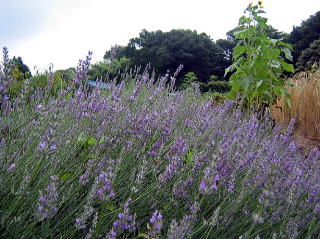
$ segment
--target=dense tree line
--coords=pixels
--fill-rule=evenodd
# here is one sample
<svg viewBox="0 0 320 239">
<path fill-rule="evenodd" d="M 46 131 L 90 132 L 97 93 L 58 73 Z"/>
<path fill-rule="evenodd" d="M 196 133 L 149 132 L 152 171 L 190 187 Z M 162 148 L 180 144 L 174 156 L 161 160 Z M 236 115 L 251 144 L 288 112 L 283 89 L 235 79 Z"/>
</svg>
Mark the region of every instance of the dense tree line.
<svg viewBox="0 0 320 239">
<path fill-rule="evenodd" d="M 119 60 L 124 57 L 132 59 L 131 65 L 138 65 L 143 67 L 149 64 L 158 74 L 164 74 L 168 71 L 173 73 L 180 64 L 185 65 L 181 73 L 182 76 L 189 72 L 194 72 L 199 82 L 207 82 L 211 75 L 215 75 L 222 79 L 224 74 L 224 68 L 230 64 L 230 59 L 229 54 L 232 50 L 233 45 L 227 44 L 227 40 L 218 44 L 215 43 L 209 36 L 204 33 L 199 34 L 195 31 L 187 30 L 173 30 L 169 32 L 156 31 L 152 32 L 144 30 L 139 35 L 139 37 L 130 39 L 130 40 L 127 46 L 116 46 L 107 51 L 104 58 L 106 60 Z M 179 77 L 176 85 L 182 85 L 182 78 Z"/>
<path fill-rule="evenodd" d="M 311 16 L 306 20 L 302 22 L 300 26 L 294 27 L 288 38 L 288 42 L 292 44 L 294 49 L 293 54 L 295 64 L 295 66 L 298 61 L 298 59 L 302 53 L 305 49 L 309 48 L 310 44 L 314 42 L 315 40 L 319 40 L 320 38 L 320 11 L 317 12 L 317 13 Z"/>
<path fill-rule="evenodd" d="M 185 65 L 176 82 L 178 87 L 183 88 L 191 82 L 190 78 L 200 83 L 201 88 L 205 91 L 210 90 L 225 89 L 220 91 L 228 90 L 229 86 L 224 83 L 228 81 L 229 75 L 224 76 L 225 69 L 232 64 L 232 53 L 237 41 L 234 36 L 234 32 L 241 30 L 239 26 L 227 32 L 226 39 L 220 39 L 213 41 L 207 34 L 189 30 L 172 30 L 168 32 L 142 30 L 138 37 L 130 39 L 128 44 L 124 46 L 116 45 L 107 50 L 102 61 L 92 65 L 88 74 L 88 79 L 93 80 L 100 79 L 104 81 L 112 80 L 129 68 L 136 66 L 141 66 L 141 70 L 148 65 L 155 71 L 158 76 L 168 73 L 173 74 L 180 64 Z M 319 63 L 320 59 L 320 11 L 306 20 L 302 22 L 300 26 L 294 28 L 290 34 L 283 33 L 272 27 L 267 29 L 268 36 L 273 39 L 281 39 L 293 45 L 293 62 L 297 71 L 310 70 L 315 63 Z M 21 80 L 32 76 L 28 66 L 24 64 L 21 57 L 14 57 L 12 60 L 15 66 L 14 77 Z M 63 80 L 67 81 L 73 78 L 74 73 L 74 69 L 70 68 L 68 69 L 59 71 Z"/>
</svg>

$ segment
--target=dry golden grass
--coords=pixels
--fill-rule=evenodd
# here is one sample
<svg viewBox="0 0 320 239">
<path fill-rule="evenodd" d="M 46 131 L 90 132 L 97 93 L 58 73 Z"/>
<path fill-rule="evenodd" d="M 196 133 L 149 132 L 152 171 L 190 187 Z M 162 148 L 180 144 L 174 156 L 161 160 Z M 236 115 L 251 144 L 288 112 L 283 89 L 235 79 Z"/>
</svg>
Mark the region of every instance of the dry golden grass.
<svg viewBox="0 0 320 239">
<path fill-rule="evenodd" d="M 296 74 L 292 79 L 290 79 L 294 86 L 290 87 L 292 110 L 285 106 L 283 99 L 278 101 L 277 106 L 273 106 L 272 114 L 276 121 L 278 123 L 286 125 L 293 118 L 297 119 L 297 124 L 296 135 L 303 138 L 307 141 L 312 142 L 319 146 L 320 144 L 320 70 L 310 72 L 304 72 Z"/>
</svg>

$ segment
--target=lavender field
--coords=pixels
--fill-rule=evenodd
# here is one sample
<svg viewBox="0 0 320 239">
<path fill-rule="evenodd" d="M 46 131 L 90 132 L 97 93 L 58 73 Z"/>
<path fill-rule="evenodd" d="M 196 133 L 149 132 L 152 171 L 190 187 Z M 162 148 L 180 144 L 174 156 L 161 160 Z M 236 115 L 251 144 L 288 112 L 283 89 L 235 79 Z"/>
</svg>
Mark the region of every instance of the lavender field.
<svg viewBox="0 0 320 239">
<path fill-rule="evenodd" d="M 175 75 L 156 78 L 146 70 L 142 75 L 130 72 L 121 76 L 121 82 L 111 84 L 110 89 L 88 88 L 84 81 L 91 57 L 80 62 L 74 82 L 52 94 L 49 76 L 47 89 L 34 88 L 26 83 L 17 98 L 7 98 L 7 87 L 10 82 L 10 65 L 5 56 L 1 72 L 0 165 L 0 234 L 2 238 L 167 238 L 175 239 L 186 238 L 319 238 L 320 228 L 320 151 L 316 149 L 307 152 L 299 147 L 292 138 L 295 120 L 286 130 L 275 124 L 270 115 L 261 118 L 254 114 L 241 110 L 233 100 L 216 105 L 212 98 L 201 95 L 197 85 L 180 92 L 174 90 Z"/>
</svg>

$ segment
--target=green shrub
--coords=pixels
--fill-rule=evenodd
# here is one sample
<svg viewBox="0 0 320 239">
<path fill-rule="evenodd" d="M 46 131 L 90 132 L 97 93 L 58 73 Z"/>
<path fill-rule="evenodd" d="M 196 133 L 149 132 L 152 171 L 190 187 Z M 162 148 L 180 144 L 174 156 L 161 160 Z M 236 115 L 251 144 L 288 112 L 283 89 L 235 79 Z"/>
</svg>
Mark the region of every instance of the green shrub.
<svg viewBox="0 0 320 239">
<path fill-rule="evenodd" d="M 185 89 L 186 89 L 191 86 L 193 82 L 197 81 L 198 78 L 197 77 L 195 73 L 193 72 L 187 72 L 189 73 L 185 74 L 185 76 L 183 80 L 182 84 L 180 88 L 184 90 Z"/>
<path fill-rule="evenodd" d="M 200 88 L 202 92 L 207 92 L 209 91 L 223 93 L 229 92 L 231 88 L 230 85 L 230 83 L 226 81 L 210 81 L 207 83 L 200 83 Z"/>
<path fill-rule="evenodd" d="M 291 45 L 283 42 L 278 39 L 270 39 L 267 32 L 270 27 L 267 23 L 267 18 L 261 17 L 260 14 L 265 12 L 261 10 L 259 6 L 254 6 L 250 5 L 247 9 L 249 16 L 242 16 L 239 20 L 239 28 L 243 29 L 234 33 L 235 37 L 238 41 L 233 53 L 233 59 L 234 63 L 226 69 L 226 73 L 233 72 L 230 78 L 231 85 L 230 98 L 235 99 L 239 94 L 243 101 L 243 105 L 247 108 L 254 108 L 262 109 L 266 106 L 272 105 L 284 95 L 286 103 L 290 106 L 289 92 L 285 87 L 287 84 L 284 78 L 283 72 L 294 73 L 294 68 L 292 64 L 288 64 L 287 61 L 292 61 L 291 53 L 292 49 Z"/>
</svg>

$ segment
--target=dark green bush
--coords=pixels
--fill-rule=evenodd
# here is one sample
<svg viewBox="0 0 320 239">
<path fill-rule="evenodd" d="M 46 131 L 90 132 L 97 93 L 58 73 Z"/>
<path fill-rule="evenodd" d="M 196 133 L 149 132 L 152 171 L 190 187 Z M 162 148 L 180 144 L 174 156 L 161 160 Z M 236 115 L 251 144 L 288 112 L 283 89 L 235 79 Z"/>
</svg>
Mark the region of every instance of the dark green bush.
<svg viewBox="0 0 320 239">
<path fill-rule="evenodd" d="M 200 85 L 200 89 L 202 92 L 206 92 L 210 91 L 214 92 L 225 93 L 230 91 L 230 86 L 229 82 L 225 81 L 210 81 L 207 83 L 201 83 Z"/>
</svg>

